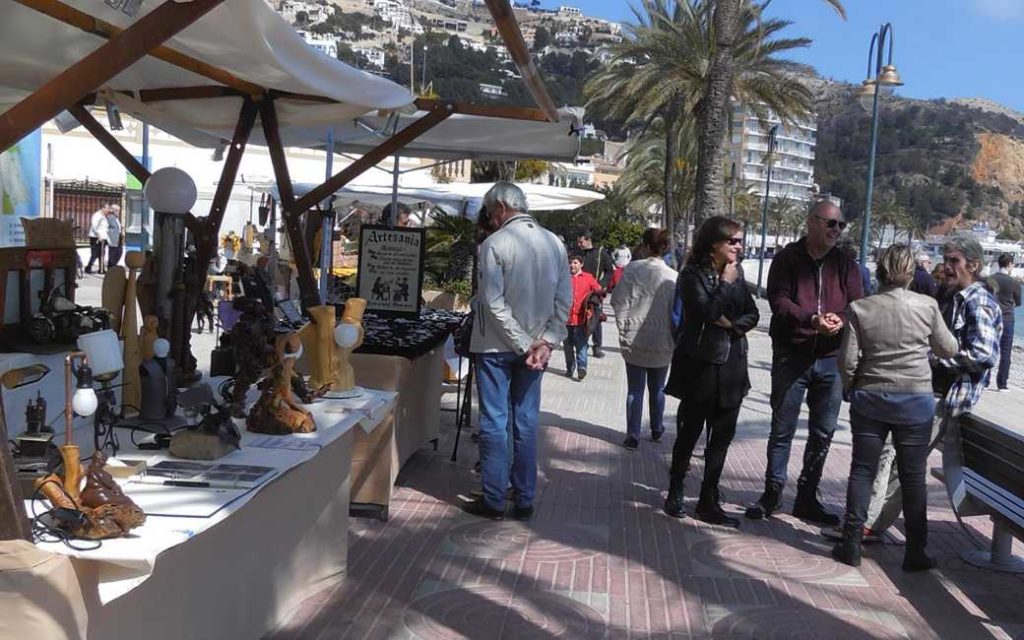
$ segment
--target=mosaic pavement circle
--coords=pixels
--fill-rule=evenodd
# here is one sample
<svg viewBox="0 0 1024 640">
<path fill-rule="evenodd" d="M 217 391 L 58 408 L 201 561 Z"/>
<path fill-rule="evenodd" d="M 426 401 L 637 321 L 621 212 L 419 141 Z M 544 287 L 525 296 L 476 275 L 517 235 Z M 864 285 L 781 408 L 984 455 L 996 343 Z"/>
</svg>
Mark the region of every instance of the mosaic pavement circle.
<svg viewBox="0 0 1024 640">
<path fill-rule="evenodd" d="M 606 527 L 576 524 L 556 523 L 522 523 L 506 521 L 502 522 L 472 522 L 453 528 L 448 535 L 450 550 L 457 555 L 466 555 L 475 557 L 508 558 L 525 553 L 527 559 L 542 562 L 566 562 L 586 559 L 607 551 L 608 545 Z"/>
<path fill-rule="evenodd" d="M 540 591 L 517 593 L 510 604 L 507 590 L 493 585 L 475 585 L 447 589 L 430 594 L 411 603 L 404 620 L 406 628 L 412 637 L 424 640 L 451 640 L 455 638 L 506 638 L 520 640 L 555 638 L 602 638 L 605 632 L 605 624 L 600 614 L 590 607 L 554 593 Z"/>
<path fill-rule="evenodd" d="M 760 640 L 810 640 L 826 638 L 848 640 L 906 640 L 906 636 L 898 630 L 878 622 L 863 618 L 854 613 L 830 610 L 757 608 L 735 612 L 720 620 L 712 629 L 712 638 L 719 640 L 731 640 L 739 638 L 756 638 Z"/>
<path fill-rule="evenodd" d="M 693 558 L 708 567 L 720 568 L 752 577 L 773 578 L 778 577 L 808 583 L 836 581 L 848 576 L 853 570 L 826 555 L 815 555 L 778 540 L 737 537 L 729 539 L 706 540 L 694 544 L 690 549 Z"/>
</svg>

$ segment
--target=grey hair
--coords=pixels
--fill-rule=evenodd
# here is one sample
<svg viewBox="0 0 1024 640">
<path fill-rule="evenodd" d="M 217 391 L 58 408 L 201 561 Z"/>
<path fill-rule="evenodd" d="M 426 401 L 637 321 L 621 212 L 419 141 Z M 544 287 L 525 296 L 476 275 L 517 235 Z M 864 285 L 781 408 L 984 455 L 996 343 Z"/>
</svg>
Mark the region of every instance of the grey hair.
<svg viewBox="0 0 1024 640">
<path fill-rule="evenodd" d="M 828 207 L 834 207 L 839 211 L 842 218 L 845 219 L 845 215 L 840 207 L 833 202 L 827 199 L 821 199 L 814 203 L 808 208 L 807 217 L 817 214 L 821 210 Z"/>
<path fill-rule="evenodd" d="M 978 263 L 978 269 L 979 273 L 984 263 L 984 251 L 979 241 L 972 235 L 965 233 L 958 233 L 946 241 L 943 247 L 943 255 L 950 251 L 956 251 L 962 254 L 968 262 L 973 261 Z"/>
<path fill-rule="evenodd" d="M 907 287 L 913 279 L 915 260 L 911 249 L 907 244 L 898 243 L 890 246 L 883 251 L 878 261 L 876 272 L 879 282 L 884 286 Z"/>
<path fill-rule="evenodd" d="M 514 184 L 509 182 L 500 181 L 495 183 L 486 193 L 483 199 L 483 203 L 486 208 L 490 209 L 496 204 L 500 202 L 509 208 L 522 213 L 529 213 L 527 198 L 521 188 Z"/>
</svg>

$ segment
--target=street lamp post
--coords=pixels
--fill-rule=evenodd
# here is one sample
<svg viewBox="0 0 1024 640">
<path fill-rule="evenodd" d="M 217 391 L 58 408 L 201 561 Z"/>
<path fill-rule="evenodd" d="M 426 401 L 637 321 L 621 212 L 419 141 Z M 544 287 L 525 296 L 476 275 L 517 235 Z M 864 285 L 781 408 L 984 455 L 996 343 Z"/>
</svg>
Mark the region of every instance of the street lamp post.
<svg viewBox="0 0 1024 640">
<path fill-rule="evenodd" d="M 426 71 L 427 55 L 428 47 L 424 44 L 422 47 L 422 52 L 423 54 L 421 62 L 422 71 L 421 92 L 425 90 L 426 84 Z"/>
<path fill-rule="evenodd" d="M 763 280 L 764 260 L 766 248 L 767 224 L 767 217 L 772 170 L 778 125 L 771 126 L 768 135 L 767 151 L 765 156 L 766 172 L 766 182 L 761 221 L 761 240 L 760 245 L 757 287 L 757 293 L 759 297 L 763 297 L 763 291 L 762 286 Z"/>
<path fill-rule="evenodd" d="M 884 23 L 872 37 L 868 58 L 867 77 L 862 84 L 858 97 L 863 108 L 870 108 L 872 115 L 867 178 L 866 199 L 861 231 L 860 256 L 861 264 L 866 265 L 868 258 L 875 163 L 878 133 L 879 99 L 881 93 L 891 93 L 895 87 L 904 85 L 893 63 L 893 47 L 894 37 L 891 23 Z M 883 66 L 883 52 L 888 40 L 888 63 Z"/>
</svg>

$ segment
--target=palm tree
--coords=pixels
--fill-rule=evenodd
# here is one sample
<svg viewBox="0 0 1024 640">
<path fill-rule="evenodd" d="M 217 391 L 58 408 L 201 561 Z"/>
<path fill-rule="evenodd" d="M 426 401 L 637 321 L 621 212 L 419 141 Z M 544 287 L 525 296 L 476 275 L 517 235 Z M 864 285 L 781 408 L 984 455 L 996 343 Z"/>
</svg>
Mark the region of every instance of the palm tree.
<svg viewBox="0 0 1024 640">
<path fill-rule="evenodd" d="M 794 201 L 784 194 L 783 196 L 769 200 L 768 211 L 768 221 L 770 228 L 774 228 L 776 237 L 775 242 L 776 250 L 780 242 L 780 238 L 783 233 L 790 233 L 793 229 L 795 214 L 799 209 Z M 799 233 L 799 226 L 796 231 Z"/>
<path fill-rule="evenodd" d="M 706 132 L 694 126 L 716 98 L 709 95 L 711 62 L 721 40 L 714 24 L 719 0 L 642 0 L 643 11 L 635 10 L 636 24 L 628 25 L 622 42 L 611 46 L 612 61 L 587 82 L 588 110 L 624 121 L 627 125 L 648 127 L 656 117 L 664 122 L 665 157 L 681 158 L 677 130 L 685 124 L 699 132 L 697 149 L 706 149 Z M 780 38 L 778 34 L 792 23 L 784 20 L 760 18 L 761 5 L 748 5 L 740 10 L 739 33 L 735 44 L 737 69 L 736 82 L 730 84 L 728 94 L 750 105 L 758 115 L 767 115 L 769 109 L 787 120 L 802 116 L 809 112 L 812 95 L 794 76 L 795 65 L 778 58 L 778 54 L 811 43 L 807 38 Z M 677 219 L 679 202 L 675 200 L 673 163 L 665 163 L 663 180 L 666 217 L 671 229 Z M 714 174 L 715 201 L 721 203 L 722 173 L 720 166 Z M 698 185 L 707 159 L 697 152 L 695 159 Z M 702 190 L 696 190 L 696 211 L 701 207 Z"/>
<path fill-rule="evenodd" d="M 685 122 L 678 128 L 674 147 L 680 151 L 674 162 L 666 162 L 665 124 L 663 119 L 659 118 L 652 122 L 646 132 L 631 143 L 625 153 L 626 164 L 624 172 L 617 185 L 626 198 L 637 208 L 648 210 L 658 205 L 661 209 L 664 225 L 672 230 L 675 220 L 671 220 L 664 206 L 667 193 L 668 199 L 684 208 L 692 202 L 694 175 L 693 153 L 695 149 L 695 138 L 691 128 Z M 670 174 L 671 180 L 667 190 L 665 183 L 666 172 Z"/>
<path fill-rule="evenodd" d="M 760 26 L 762 11 L 768 3 L 756 4 L 750 0 L 708 0 L 713 6 L 713 48 L 707 69 L 707 79 L 701 108 L 697 113 L 700 135 L 695 215 L 699 221 L 721 212 L 724 139 L 726 133 L 729 101 L 736 91 L 736 84 L 744 74 L 741 42 L 745 34 L 741 30 L 744 17 L 753 14 Z M 841 0 L 825 0 L 845 21 L 846 15 Z M 762 43 L 758 42 L 754 50 L 759 50 Z"/>
</svg>

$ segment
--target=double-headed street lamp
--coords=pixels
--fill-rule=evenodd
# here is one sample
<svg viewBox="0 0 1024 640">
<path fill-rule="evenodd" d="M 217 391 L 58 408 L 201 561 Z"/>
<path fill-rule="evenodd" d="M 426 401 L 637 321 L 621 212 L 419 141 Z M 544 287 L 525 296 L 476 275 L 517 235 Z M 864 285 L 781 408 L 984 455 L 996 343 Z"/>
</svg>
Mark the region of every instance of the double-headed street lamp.
<svg viewBox="0 0 1024 640">
<path fill-rule="evenodd" d="M 868 259 L 873 185 L 878 134 L 879 94 L 891 94 L 896 87 L 904 85 L 893 63 L 893 49 L 894 37 L 891 23 L 884 23 L 872 37 L 868 58 L 867 77 L 863 82 L 858 97 L 861 105 L 872 113 L 865 209 L 861 231 L 860 259 L 862 265 L 866 265 Z M 888 53 L 887 64 L 883 65 L 883 53 L 888 43 Z"/>
<path fill-rule="evenodd" d="M 758 297 L 763 297 L 763 293 L 762 284 L 763 280 L 764 260 L 766 248 L 767 217 L 772 171 L 772 167 L 776 145 L 776 138 L 778 131 L 778 125 L 776 124 L 769 129 L 766 156 L 765 154 L 764 160 L 766 167 L 766 180 L 761 222 L 761 239 L 759 256 L 758 260 L 759 264 L 758 268 L 757 291 Z"/>
</svg>

